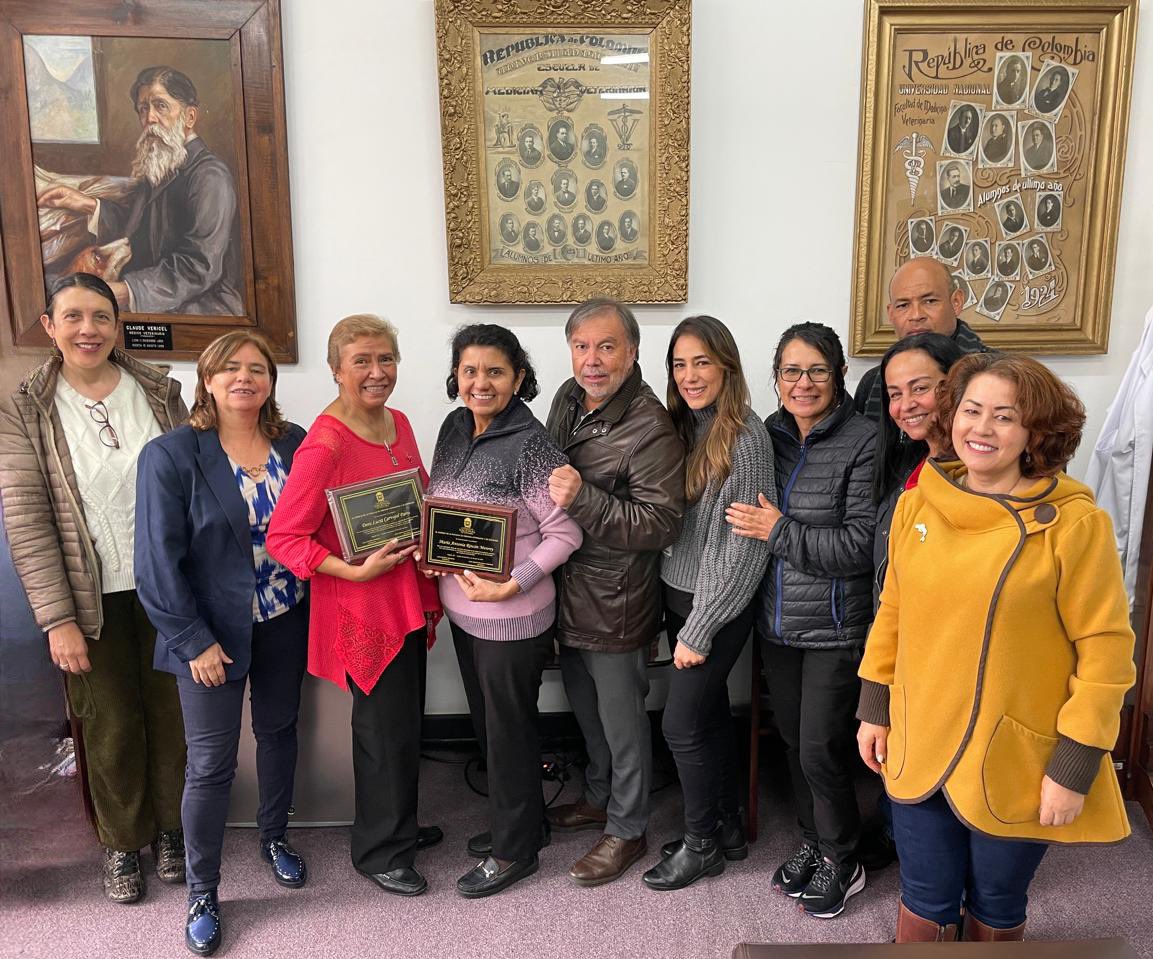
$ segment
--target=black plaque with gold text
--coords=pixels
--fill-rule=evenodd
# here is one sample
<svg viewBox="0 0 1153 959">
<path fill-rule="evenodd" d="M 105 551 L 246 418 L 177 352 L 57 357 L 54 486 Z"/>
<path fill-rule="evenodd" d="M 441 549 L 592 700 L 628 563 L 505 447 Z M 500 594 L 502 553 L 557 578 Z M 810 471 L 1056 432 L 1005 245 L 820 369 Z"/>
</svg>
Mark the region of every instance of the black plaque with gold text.
<svg viewBox="0 0 1153 959">
<path fill-rule="evenodd" d="M 422 545 L 420 565 L 423 569 L 446 573 L 459 573 L 468 570 L 481 577 L 499 582 L 506 582 L 510 577 L 514 557 L 517 512 L 515 508 L 496 505 L 467 502 L 430 496 L 425 498 L 422 513 L 421 537 Z"/>
<path fill-rule="evenodd" d="M 421 510 L 423 499 L 423 485 L 418 469 L 408 469 L 370 480 L 325 490 L 346 563 L 358 563 L 394 539 L 401 547 L 420 541 Z"/>
</svg>

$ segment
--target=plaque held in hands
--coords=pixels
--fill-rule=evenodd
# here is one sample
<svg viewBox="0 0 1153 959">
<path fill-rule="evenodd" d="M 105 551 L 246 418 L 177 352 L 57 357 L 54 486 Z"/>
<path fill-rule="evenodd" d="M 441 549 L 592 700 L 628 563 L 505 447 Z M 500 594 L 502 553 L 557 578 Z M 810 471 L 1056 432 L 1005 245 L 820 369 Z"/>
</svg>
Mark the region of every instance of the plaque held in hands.
<svg viewBox="0 0 1153 959">
<path fill-rule="evenodd" d="M 366 481 L 325 490 L 340 543 L 344 560 L 356 565 L 394 539 L 400 548 L 420 541 L 421 509 L 423 498 L 423 486 L 418 469 L 409 469 Z"/>
<path fill-rule="evenodd" d="M 517 510 L 513 507 L 467 502 L 431 496 L 425 498 L 422 511 L 420 568 L 437 572 L 458 574 L 468 570 L 480 577 L 499 582 L 508 582 L 513 565 L 515 547 Z"/>
</svg>

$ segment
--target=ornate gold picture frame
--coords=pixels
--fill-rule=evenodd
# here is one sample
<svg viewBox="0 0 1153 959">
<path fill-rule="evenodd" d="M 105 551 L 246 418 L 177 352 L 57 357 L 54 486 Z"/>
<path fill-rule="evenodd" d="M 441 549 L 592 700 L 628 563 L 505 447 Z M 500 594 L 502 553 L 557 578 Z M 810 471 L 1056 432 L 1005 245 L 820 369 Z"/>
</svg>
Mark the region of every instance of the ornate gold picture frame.
<svg viewBox="0 0 1153 959">
<path fill-rule="evenodd" d="M 977 0 L 866 0 L 853 292 L 852 355 L 881 355 L 895 337 L 886 317 L 889 278 L 902 261 L 930 255 L 947 264 L 967 298 L 962 317 L 992 347 L 1041 354 L 1103 354 L 1107 346 L 1139 0 L 1028 0 L 1011 4 Z"/>
<path fill-rule="evenodd" d="M 611 295 L 632 303 L 685 302 L 687 293 L 691 0 L 600 0 L 579 4 L 513 5 L 495 0 L 435 0 L 440 93 L 450 301 L 457 303 L 577 303 L 593 295 Z"/>
</svg>

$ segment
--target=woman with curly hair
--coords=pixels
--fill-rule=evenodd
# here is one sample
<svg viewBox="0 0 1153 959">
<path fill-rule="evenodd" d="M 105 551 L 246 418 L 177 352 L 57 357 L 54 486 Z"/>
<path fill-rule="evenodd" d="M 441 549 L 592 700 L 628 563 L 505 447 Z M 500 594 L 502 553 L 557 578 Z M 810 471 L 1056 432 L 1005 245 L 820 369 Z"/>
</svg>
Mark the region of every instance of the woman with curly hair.
<svg viewBox="0 0 1153 959">
<path fill-rule="evenodd" d="M 467 849 L 481 860 L 457 882 L 457 892 L 468 899 L 495 894 L 538 870 L 538 850 L 545 844 L 537 702 L 543 669 L 553 652 L 556 595 L 552 574 L 583 542 L 580 527 L 553 503 L 548 491 L 549 475 L 568 460 L 525 404 L 539 393 L 536 376 L 527 354 L 512 331 L 493 324 L 470 324 L 459 329 L 452 339 L 450 371 L 446 383 L 447 398 L 463 403 L 447 415 L 435 445 L 428 494 L 513 508 L 517 512 L 513 566 L 508 581 L 494 582 L 469 571 L 439 578 L 440 597 L 449 620 L 473 724 L 488 769 L 490 831 L 470 838 Z"/>
<path fill-rule="evenodd" d="M 885 779 L 902 873 L 897 942 L 948 940 L 967 940 L 1003 941 L 1023 939 L 1029 883 L 1050 843 L 1114 843 L 1130 831 L 1108 752 L 1117 739 L 1122 698 L 1134 681 L 1133 636 L 1111 524 L 1086 487 L 1061 472 L 1078 447 L 1085 416 L 1083 406 L 1067 385 L 1036 360 L 988 352 L 964 357 L 950 371 L 937 409 L 941 432 L 960 462 L 929 462 L 895 507 L 889 546 L 889 568 L 861 667 L 858 744 L 862 760 Z"/>
</svg>

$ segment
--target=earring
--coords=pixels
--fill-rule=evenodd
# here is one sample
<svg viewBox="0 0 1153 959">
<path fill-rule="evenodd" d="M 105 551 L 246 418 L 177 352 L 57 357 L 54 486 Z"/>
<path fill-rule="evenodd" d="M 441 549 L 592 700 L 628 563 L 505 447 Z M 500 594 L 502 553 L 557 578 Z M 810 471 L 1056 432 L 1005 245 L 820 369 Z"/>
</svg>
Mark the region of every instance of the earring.
<svg viewBox="0 0 1153 959">
<path fill-rule="evenodd" d="M 903 444 L 907 443 L 909 439 L 907 435 L 902 428 L 899 432 L 899 443 Z"/>
</svg>

